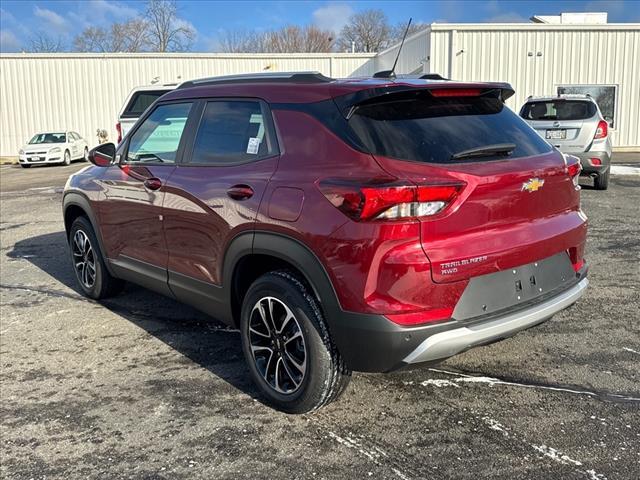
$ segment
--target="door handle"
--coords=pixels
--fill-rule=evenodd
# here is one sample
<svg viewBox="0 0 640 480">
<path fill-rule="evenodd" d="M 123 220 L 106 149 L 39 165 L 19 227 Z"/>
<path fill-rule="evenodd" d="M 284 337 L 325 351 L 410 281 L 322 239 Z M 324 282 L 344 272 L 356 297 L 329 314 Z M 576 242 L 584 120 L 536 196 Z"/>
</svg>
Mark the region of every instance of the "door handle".
<svg viewBox="0 0 640 480">
<path fill-rule="evenodd" d="M 243 200 L 248 199 L 252 197 L 254 193 L 253 189 L 247 185 L 234 185 L 227 190 L 227 195 L 231 198 L 235 200 Z"/>
<path fill-rule="evenodd" d="M 149 189 L 154 191 L 160 189 L 162 185 L 162 181 L 156 177 L 152 177 L 145 180 L 144 183 L 145 188 Z"/>
</svg>

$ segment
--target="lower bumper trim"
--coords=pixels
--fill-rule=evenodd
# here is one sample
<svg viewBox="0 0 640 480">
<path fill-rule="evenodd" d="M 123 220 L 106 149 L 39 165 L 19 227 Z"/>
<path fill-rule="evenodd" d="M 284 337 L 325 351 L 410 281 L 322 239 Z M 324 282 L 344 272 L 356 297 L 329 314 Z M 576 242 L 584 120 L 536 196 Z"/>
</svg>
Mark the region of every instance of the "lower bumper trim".
<svg viewBox="0 0 640 480">
<path fill-rule="evenodd" d="M 480 324 L 457 328 L 435 334 L 426 339 L 404 358 L 403 363 L 409 364 L 435 361 L 444 359 L 473 347 L 511 336 L 519 331 L 530 327 L 549 319 L 555 314 L 576 302 L 583 294 L 588 285 L 588 279 L 586 277 L 569 289 L 550 299 L 521 311 L 505 315 Z"/>
</svg>

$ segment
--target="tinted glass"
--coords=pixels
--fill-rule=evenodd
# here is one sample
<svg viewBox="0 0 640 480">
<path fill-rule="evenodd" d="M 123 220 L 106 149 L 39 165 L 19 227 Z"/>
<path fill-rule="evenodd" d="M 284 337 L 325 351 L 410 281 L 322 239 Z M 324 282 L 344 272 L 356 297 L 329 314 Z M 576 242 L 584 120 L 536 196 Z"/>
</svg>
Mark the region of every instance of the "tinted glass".
<svg viewBox="0 0 640 480">
<path fill-rule="evenodd" d="M 399 159 L 436 163 L 452 162 L 452 155 L 465 150 L 490 145 L 512 143 L 517 145 L 509 158 L 524 157 L 551 151 L 551 146 L 542 139 L 521 119 L 497 98 L 484 96 L 478 97 L 449 97 L 435 98 L 425 91 L 389 95 L 382 101 L 358 106 L 348 123 L 373 154 Z M 483 157 L 465 161 L 484 161 L 502 157 Z"/>
<path fill-rule="evenodd" d="M 38 134 L 33 137 L 29 142 L 29 144 L 36 144 L 57 143 L 66 143 L 66 133 L 41 133 L 43 134 Z"/>
<path fill-rule="evenodd" d="M 132 136 L 128 147 L 127 162 L 132 163 L 174 163 L 182 135 L 192 104 L 191 102 L 158 106 L 140 126 Z"/>
<path fill-rule="evenodd" d="M 224 164 L 239 163 L 258 159 L 273 154 L 273 149 L 269 138 L 260 103 L 256 101 L 217 101 L 207 103 L 195 140 L 191 163 L 210 164 Z"/>
<path fill-rule="evenodd" d="M 138 117 L 161 96 L 168 92 L 166 90 L 161 90 L 157 91 L 142 91 L 134 93 L 129 102 L 122 115 L 124 117 Z"/>
<path fill-rule="evenodd" d="M 529 120 L 555 120 L 559 121 L 566 120 L 581 120 L 593 117 L 596 113 L 596 108 L 594 104 L 588 101 L 564 100 L 529 102 L 524 105 L 521 111 L 522 118 Z"/>
</svg>

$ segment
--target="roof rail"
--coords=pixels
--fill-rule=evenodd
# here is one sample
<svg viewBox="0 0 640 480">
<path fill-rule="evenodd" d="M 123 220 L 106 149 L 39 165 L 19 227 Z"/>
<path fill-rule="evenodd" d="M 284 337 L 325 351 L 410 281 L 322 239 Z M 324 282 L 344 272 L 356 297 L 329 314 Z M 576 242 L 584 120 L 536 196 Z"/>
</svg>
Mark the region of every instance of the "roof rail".
<svg viewBox="0 0 640 480">
<path fill-rule="evenodd" d="M 246 83 L 325 83 L 333 81 L 333 79 L 322 74 L 317 72 L 273 72 L 232 75 L 207 78 L 187 81 L 180 84 L 177 89 L 189 88 L 198 86 L 219 85 L 223 84 Z"/>
</svg>

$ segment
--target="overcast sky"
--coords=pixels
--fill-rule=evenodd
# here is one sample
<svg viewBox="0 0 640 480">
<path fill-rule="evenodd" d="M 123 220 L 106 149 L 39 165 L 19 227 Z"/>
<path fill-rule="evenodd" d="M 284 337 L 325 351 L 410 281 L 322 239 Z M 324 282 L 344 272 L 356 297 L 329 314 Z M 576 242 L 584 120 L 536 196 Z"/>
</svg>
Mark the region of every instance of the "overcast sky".
<svg viewBox="0 0 640 480">
<path fill-rule="evenodd" d="M 392 24 L 407 21 L 410 16 L 417 22 L 527 22 L 532 15 L 541 14 L 551 15 L 571 11 L 590 11 L 609 12 L 609 22 L 640 22 L 640 0 L 602 1 L 559 0 L 549 1 L 502 1 L 498 0 L 480 1 L 453 0 L 445 1 L 230 1 L 184 0 L 178 2 L 182 20 L 192 25 L 197 33 L 194 51 L 216 51 L 220 33 L 226 30 L 262 30 L 275 28 L 288 24 L 313 24 L 338 33 L 352 13 L 371 8 L 384 10 Z M 39 30 L 70 45 L 74 36 L 87 26 L 106 26 L 115 21 L 122 21 L 136 16 L 145 8 L 142 0 L 75 0 L 23 1 L 2 0 L 0 14 L 0 51 L 15 52 L 29 45 L 29 37 Z"/>
</svg>

